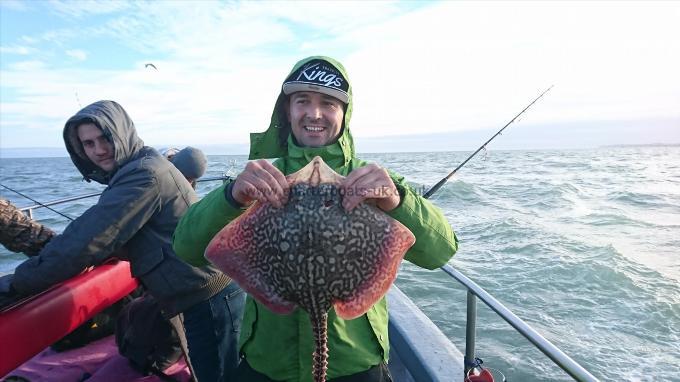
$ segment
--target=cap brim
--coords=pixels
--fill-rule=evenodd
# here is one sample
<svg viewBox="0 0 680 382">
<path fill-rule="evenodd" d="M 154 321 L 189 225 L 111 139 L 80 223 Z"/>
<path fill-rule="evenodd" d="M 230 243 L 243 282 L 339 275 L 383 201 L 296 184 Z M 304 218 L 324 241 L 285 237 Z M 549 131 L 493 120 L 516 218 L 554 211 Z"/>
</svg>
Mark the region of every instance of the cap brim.
<svg viewBox="0 0 680 382">
<path fill-rule="evenodd" d="M 329 87 L 321 86 L 315 83 L 310 83 L 298 81 L 293 82 L 288 82 L 283 85 L 283 90 L 284 94 L 289 95 L 296 92 L 307 91 L 317 92 L 331 96 L 337 99 L 346 104 L 348 103 L 349 97 L 347 93 L 343 91 Z"/>
</svg>

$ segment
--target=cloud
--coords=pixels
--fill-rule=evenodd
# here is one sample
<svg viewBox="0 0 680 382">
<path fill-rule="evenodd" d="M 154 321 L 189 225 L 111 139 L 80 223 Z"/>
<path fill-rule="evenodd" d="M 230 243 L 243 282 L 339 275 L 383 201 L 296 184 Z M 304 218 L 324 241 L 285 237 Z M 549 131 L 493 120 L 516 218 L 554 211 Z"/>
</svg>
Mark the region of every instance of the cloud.
<svg viewBox="0 0 680 382">
<path fill-rule="evenodd" d="M 45 62 L 38 60 L 30 60 L 26 61 L 22 61 L 13 63 L 9 65 L 11 71 L 8 73 L 28 73 L 26 72 L 34 73 L 38 71 L 44 70 L 47 66 Z M 6 80 L 3 87 L 12 87 L 10 84 L 12 83 L 10 74 L 7 79 L 3 78 L 4 82 Z M 21 85 L 17 84 L 17 88 Z"/>
<path fill-rule="evenodd" d="M 68 50 L 65 52 L 68 56 L 73 58 L 79 61 L 83 61 L 83 60 L 87 59 L 87 53 L 84 51 L 75 49 L 73 50 Z"/>
<path fill-rule="evenodd" d="M 300 38 L 294 24 L 302 22 L 303 6 L 290 2 L 291 7 L 282 7 L 277 3 L 203 3 L 196 7 L 186 7 L 173 3 L 131 3 L 132 12 L 116 15 L 96 24 L 79 23 L 77 28 L 62 28 L 38 33 L 38 40 L 62 45 L 75 44 L 81 38 L 94 38 L 128 47 L 140 53 L 139 61 L 126 67 L 137 69 L 97 70 L 82 68 L 61 68 L 58 62 L 39 68 L 25 63 L 3 71 L 3 87 L 20 93 L 21 99 L 3 103 L 3 124 L 19 124 L 37 114 L 47 118 L 42 124 L 33 124 L 34 129 L 60 126 L 68 115 L 77 110 L 76 101 L 83 105 L 102 99 L 116 99 L 130 112 L 140 131 L 140 135 L 150 143 L 185 143 L 224 142 L 247 143 L 249 132 L 266 129 L 280 82 L 295 61 L 301 57 L 294 47 Z M 378 20 L 373 6 L 353 11 L 356 19 Z M 309 16 L 329 18 L 324 12 L 333 12 L 333 7 L 310 12 Z M 144 70 L 144 63 L 152 61 L 160 71 Z M 349 19 L 350 8 L 337 3 L 345 14 L 339 16 Z M 266 51 L 281 46 L 282 54 L 272 55 Z M 84 52 L 68 51 L 72 57 L 85 58 Z M 61 144 L 55 132 L 54 144 Z M 70 13 L 77 16 L 80 12 L 70 9 Z M 387 18 L 391 13 L 384 13 L 380 17 Z M 316 29 L 310 28 L 309 32 L 320 33 Z"/>
<path fill-rule="evenodd" d="M 555 82 L 556 88 L 524 117 L 535 122 L 631 119 L 680 115 L 676 105 L 680 103 L 680 75 L 673 67 L 680 66 L 680 48 L 672 36 L 680 34 L 680 28 L 674 20 L 680 13 L 678 7 L 619 4 L 552 3 L 546 5 L 531 3 L 464 6 L 454 2 L 444 2 L 400 16 L 380 25 L 370 25 L 337 38 L 346 43 L 359 42 L 345 62 L 354 80 L 357 105 L 354 121 L 358 134 L 377 136 L 401 130 L 405 125 L 420 131 L 440 132 L 502 125 L 521 109 L 542 90 Z"/>
<path fill-rule="evenodd" d="M 35 44 L 39 42 L 39 39 L 35 38 L 36 37 L 26 36 L 25 35 L 20 37 L 20 41 L 27 44 Z"/>
<path fill-rule="evenodd" d="M 24 46 L 12 46 L 8 47 L 4 46 L 0 46 L 0 54 L 9 54 L 26 55 L 30 54 L 33 50 L 32 48 Z"/>
<path fill-rule="evenodd" d="M 71 40 L 78 38 L 82 38 L 82 34 L 88 32 L 76 29 L 62 28 L 60 29 L 50 30 L 41 34 L 38 38 L 38 41 L 42 42 L 46 42 L 52 44 L 61 45 Z"/>
<path fill-rule="evenodd" d="M 5 8 L 9 10 L 23 12 L 21 11 L 26 11 L 29 9 L 28 4 L 27 2 L 18 0 L 2 0 L 4 1 L 0 1 L 0 8 Z"/>
<path fill-rule="evenodd" d="M 98 15 L 119 12 L 130 8 L 130 4 L 123 1 L 95 0 L 83 0 L 75 1 L 51 0 L 48 4 L 54 11 L 56 13 L 64 17 L 79 19 L 91 15 Z"/>
<path fill-rule="evenodd" d="M 247 143 L 249 133 L 266 129 L 281 82 L 296 60 L 311 54 L 326 54 L 338 58 L 348 68 L 355 96 L 355 111 L 352 122 L 353 133 L 364 138 L 414 133 L 439 133 L 500 127 L 551 83 L 557 86 L 522 119 L 533 124 L 564 122 L 678 117 L 680 100 L 680 48 L 673 38 L 679 34 L 679 6 L 591 3 L 515 3 L 481 4 L 442 2 L 406 9 L 402 3 L 380 2 L 330 2 L 321 7 L 315 2 L 200 2 L 194 6 L 173 2 L 133 2 L 88 12 L 89 3 L 59 2 L 52 4 L 62 17 L 78 18 L 77 23 L 19 38 L 15 45 L 3 41 L 2 100 L 1 127 L 14 126 L 12 135 L 4 134 L 2 145 L 15 147 L 31 140 L 23 126 L 39 129 L 59 146 L 61 125 L 79 107 L 101 99 L 116 99 L 129 111 L 147 144 Z M 11 50 L 26 45 L 33 49 L 24 61 L 6 63 Z M 112 61 L 91 67 L 97 53 L 90 46 L 106 47 Z M 54 59 L 64 52 L 81 62 Z M 154 62 L 159 71 L 144 69 L 146 62 Z M 93 20 L 83 16 L 100 11 Z M 88 46 L 88 50 L 66 49 Z"/>
</svg>

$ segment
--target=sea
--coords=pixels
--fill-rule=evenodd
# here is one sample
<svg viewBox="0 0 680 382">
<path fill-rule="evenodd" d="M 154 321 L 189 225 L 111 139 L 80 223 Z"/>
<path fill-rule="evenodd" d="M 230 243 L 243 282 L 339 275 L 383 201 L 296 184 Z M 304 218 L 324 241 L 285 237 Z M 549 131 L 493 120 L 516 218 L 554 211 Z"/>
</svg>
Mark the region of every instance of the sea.
<svg viewBox="0 0 680 382">
<path fill-rule="evenodd" d="M 680 381 L 680 146 L 612 147 L 580 150 L 554 150 L 484 151 L 463 166 L 430 200 L 441 209 L 458 236 L 461 247 L 449 263 L 485 289 L 510 310 L 602 381 Z M 476 355 L 488 366 L 503 373 L 508 381 L 568 381 L 572 379 L 483 303 L 478 302 Z M 440 270 L 424 270 L 405 261 L 395 282 L 463 353 L 465 345 L 466 289 Z M 68 158 L 7 159 L 0 159 L 0 182 L 42 202 L 103 190 L 103 185 L 84 182 Z M 403 174 L 419 192 L 424 192 L 466 159 L 470 152 L 364 154 L 359 156 Z M 209 156 L 208 176 L 235 175 L 245 167 L 246 156 Z M 59 231 L 65 227 L 69 220 L 43 208 L 34 211 L 34 218 Z M 75 218 L 96 201 L 95 197 L 53 207 L 64 214 Z M 10 273 L 24 257 L 1 249 L 0 254 L 0 274 Z M 34 203 L 3 188 L 0 195 L 23 207 Z M 198 192 L 203 195 L 219 185 L 219 181 L 199 183 Z"/>
</svg>

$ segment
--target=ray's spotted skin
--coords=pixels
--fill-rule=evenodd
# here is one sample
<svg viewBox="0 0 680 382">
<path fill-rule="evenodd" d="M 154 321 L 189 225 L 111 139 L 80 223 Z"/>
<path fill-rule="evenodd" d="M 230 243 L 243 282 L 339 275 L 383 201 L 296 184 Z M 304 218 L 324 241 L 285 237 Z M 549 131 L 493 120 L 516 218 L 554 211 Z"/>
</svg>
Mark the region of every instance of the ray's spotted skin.
<svg viewBox="0 0 680 382">
<path fill-rule="evenodd" d="M 372 205 L 363 202 L 349 212 L 343 208 L 340 184 L 344 178 L 327 166 L 320 157 L 316 157 L 306 166 L 299 171 L 286 177 L 290 187 L 289 201 L 280 209 L 269 203 L 256 202 L 249 210 L 225 227 L 215 236 L 206 249 L 205 257 L 232 278 L 257 300 L 275 313 L 289 314 L 298 306 L 310 315 L 315 341 L 315 351 L 313 355 L 313 372 L 315 381 L 325 381 L 328 362 L 327 331 L 328 310 L 333 307 L 340 318 L 351 319 L 363 314 L 386 293 L 396 277 L 398 267 L 406 252 L 415 242 L 413 234 L 403 225 Z"/>
</svg>

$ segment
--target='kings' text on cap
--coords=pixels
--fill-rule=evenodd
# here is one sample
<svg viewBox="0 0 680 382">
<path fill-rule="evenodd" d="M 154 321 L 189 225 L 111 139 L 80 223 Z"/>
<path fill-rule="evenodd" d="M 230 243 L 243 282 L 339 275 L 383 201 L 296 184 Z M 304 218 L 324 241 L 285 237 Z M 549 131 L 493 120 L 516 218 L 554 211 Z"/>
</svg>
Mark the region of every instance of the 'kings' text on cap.
<svg viewBox="0 0 680 382">
<path fill-rule="evenodd" d="M 321 64 L 317 62 L 308 66 L 303 69 L 297 77 L 295 81 L 299 81 L 303 75 L 305 80 L 310 81 L 323 83 L 326 87 L 335 87 L 340 88 L 342 85 L 343 78 L 336 74 L 327 72 L 326 70 L 317 70 Z"/>
</svg>

